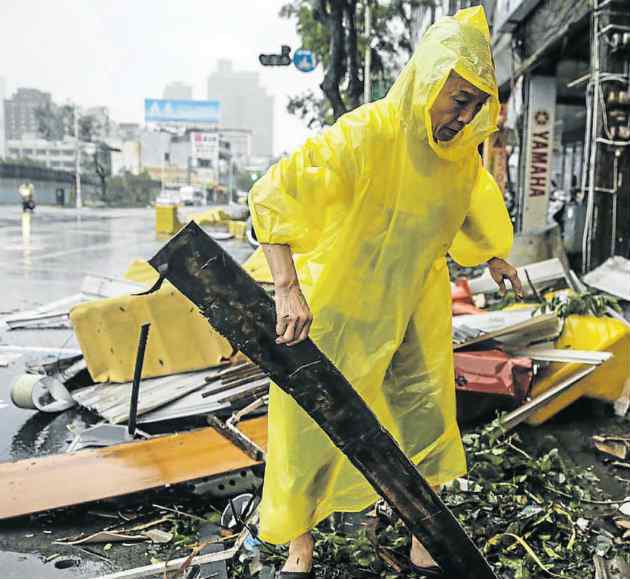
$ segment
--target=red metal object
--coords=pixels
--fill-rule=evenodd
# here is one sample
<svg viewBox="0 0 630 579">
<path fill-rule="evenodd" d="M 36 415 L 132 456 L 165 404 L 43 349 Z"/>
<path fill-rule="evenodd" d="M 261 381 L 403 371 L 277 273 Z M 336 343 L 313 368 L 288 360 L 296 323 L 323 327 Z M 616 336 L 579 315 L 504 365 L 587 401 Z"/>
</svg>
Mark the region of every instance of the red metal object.
<svg viewBox="0 0 630 579">
<path fill-rule="evenodd" d="M 523 357 L 511 357 L 500 349 L 478 351 L 463 351 L 455 353 L 455 364 L 458 416 L 460 422 L 468 423 L 489 415 L 496 410 L 510 410 L 519 406 L 528 395 L 533 380 L 533 368 L 531 359 Z"/>
<path fill-rule="evenodd" d="M 451 290 L 452 306 L 452 314 L 455 316 L 460 315 L 484 313 L 482 309 L 475 307 L 472 295 L 473 295 L 468 282 L 468 279 L 464 277 L 458 277 L 454 285 Z"/>
<path fill-rule="evenodd" d="M 453 302 L 464 303 L 472 305 L 474 304 L 472 297 L 472 292 L 469 285 L 467 278 L 463 277 L 458 277 L 455 282 L 455 286 L 451 289 L 451 297 Z"/>
</svg>

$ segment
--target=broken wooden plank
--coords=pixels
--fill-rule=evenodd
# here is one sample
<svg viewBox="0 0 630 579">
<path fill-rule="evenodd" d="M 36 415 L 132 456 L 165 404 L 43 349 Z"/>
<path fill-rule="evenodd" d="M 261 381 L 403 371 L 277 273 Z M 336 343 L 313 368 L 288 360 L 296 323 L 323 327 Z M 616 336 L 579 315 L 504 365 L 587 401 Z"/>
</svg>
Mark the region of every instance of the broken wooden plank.
<svg viewBox="0 0 630 579">
<path fill-rule="evenodd" d="M 452 514 L 430 487 L 351 385 L 310 339 L 292 347 L 276 344 L 275 302 L 232 258 L 195 223 L 191 222 L 164 246 L 149 262 L 159 272 L 161 279 L 167 279 L 196 305 L 211 324 L 252 361 L 268 372 L 273 381 L 296 400 L 372 485 L 377 492 L 386 499 L 416 537 L 420 539 L 447 575 L 464 579 L 496 579 L 495 574 Z"/>
<path fill-rule="evenodd" d="M 513 341 L 520 343 L 528 344 L 533 341 L 539 341 L 543 339 L 551 339 L 556 337 L 560 334 L 562 326 L 561 322 L 555 314 L 551 313 L 534 316 L 522 321 L 489 331 L 480 333 L 476 336 L 457 341 L 453 344 L 453 349 L 457 350 L 486 342 L 490 340 L 501 339 L 506 339 L 513 336 Z M 464 316 L 458 316 L 459 320 L 454 321 L 454 330 L 458 329 L 457 324 L 463 322 Z M 479 317 L 484 316 L 484 314 L 477 314 L 472 317 Z M 489 317 L 498 315 L 493 312 Z"/>
<path fill-rule="evenodd" d="M 257 463 L 209 426 L 195 431 L 117 445 L 111 447 L 0 464 L 0 519 L 4 519 L 128 494 L 149 489 L 208 477 L 247 468 Z M 244 422 L 240 426 L 244 434 L 259 446 L 265 449 L 267 421 L 266 416 Z"/>
</svg>

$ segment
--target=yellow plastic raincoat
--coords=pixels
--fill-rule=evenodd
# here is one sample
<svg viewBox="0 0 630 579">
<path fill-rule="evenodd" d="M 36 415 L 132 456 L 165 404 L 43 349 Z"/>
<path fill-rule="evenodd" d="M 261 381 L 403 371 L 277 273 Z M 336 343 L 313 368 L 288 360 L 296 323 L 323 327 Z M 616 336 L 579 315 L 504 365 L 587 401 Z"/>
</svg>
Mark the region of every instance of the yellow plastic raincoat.
<svg viewBox="0 0 630 579">
<path fill-rule="evenodd" d="M 500 191 L 491 176 L 483 169 L 477 147 L 495 128 L 499 105 L 487 23 L 482 8 L 470 8 L 442 19 L 430 28 L 386 97 L 349 113 L 272 168 L 254 186 L 249 198 L 255 230 L 261 244 L 289 244 L 295 254 L 300 283 L 314 316 L 310 337 L 342 372 L 430 483 L 438 486 L 466 473 L 466 462 L 455 413 L 455 390 L 451 337 L 450 288 L 445 256 L 448 251 L 462 265 L 480 264 L 495 256 L 506 257 L 512 245 L 512 228 Z M 272 543 L 284 543 L 306 532 L 334 511 L 362 511 L 378 498 L 371 486 L 292 398 L 274 386 L 270 394 L 268 452 L 261 513 L 261 537 Z M 452 69 L 491 96 L 472 122 L 450 142 L 442 144 L 433 140 L 429 110 Z"/>
</svg>

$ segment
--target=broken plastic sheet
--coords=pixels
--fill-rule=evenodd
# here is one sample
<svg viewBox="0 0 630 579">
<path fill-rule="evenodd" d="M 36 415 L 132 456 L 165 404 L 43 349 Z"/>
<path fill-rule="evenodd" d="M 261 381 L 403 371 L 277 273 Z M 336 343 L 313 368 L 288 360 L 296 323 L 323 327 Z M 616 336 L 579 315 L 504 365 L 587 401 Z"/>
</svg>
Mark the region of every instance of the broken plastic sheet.
<svg viewBox="0 0 630 579">
<path fill-rule="evenodd" d="M 525 307 L 514 309 L 457 316 L 453 318 L 452 332 L 456 349 L 492 339 L 507 345 L 527 346 L 532 343 L 551 340 L 558 337 L 562 329 L 562 321 L 553 314 L 540 314 L 534 315 L 535 308 Z"/>
<path fill-rule="evenodd" d="M 610 258 L 601 265 L 585 275 L 583 281 L 590 286 L 627 301 L 630 301 L 630 260 L 620 256 L 615 256 Z"/>
</svg>

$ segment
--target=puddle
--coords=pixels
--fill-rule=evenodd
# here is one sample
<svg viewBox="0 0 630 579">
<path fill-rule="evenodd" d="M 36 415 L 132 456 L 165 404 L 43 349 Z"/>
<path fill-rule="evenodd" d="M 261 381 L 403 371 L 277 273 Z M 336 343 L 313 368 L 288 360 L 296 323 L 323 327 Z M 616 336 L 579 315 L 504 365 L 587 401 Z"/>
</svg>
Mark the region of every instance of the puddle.
<svg viewBox="0 0 630 579">
<path fill-rule="evenodd" d="M 82 578 L 101 575 L 111 571 L 111 567 L 103 562 L 95 562 L 64 555 L 48 562 L 42 556 L 4 551 L 0 553 L 0 567 L 2 571 L 2 579 L 49 579 L 78 577 Z"/>
</svg>

